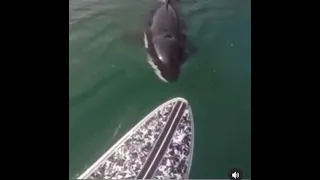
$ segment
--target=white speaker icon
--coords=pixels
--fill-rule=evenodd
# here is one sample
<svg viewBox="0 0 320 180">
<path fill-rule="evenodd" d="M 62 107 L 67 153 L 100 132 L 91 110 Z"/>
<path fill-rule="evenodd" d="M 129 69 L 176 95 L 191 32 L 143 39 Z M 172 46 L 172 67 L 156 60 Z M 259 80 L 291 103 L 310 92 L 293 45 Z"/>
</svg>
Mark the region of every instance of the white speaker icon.
<svg viewBox="0 0 320 180">
<path fill-rule="evenodd" d="M 239 173 L 238 172 L 234 172 L 233 174 L 232 172 L 232 177 L 235 179 L 239 178 Z"/>
</svg>

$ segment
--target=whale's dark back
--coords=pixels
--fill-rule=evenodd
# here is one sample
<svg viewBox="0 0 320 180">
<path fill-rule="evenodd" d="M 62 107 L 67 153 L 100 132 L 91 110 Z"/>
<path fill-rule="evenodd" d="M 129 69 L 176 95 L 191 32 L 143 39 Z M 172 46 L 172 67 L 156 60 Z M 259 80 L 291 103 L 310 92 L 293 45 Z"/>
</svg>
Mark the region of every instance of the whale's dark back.
<svg viewBox="0 0 320 180">
<path fill-rule="evenodd" d="M 154 11 L 150 23 L 150 25 L 147 29 L 147 39 L 149 46 L 145 48 L 147 48 L 147 52 L 150 56 L 152 58 L 148 60 L 151 61 L 156 65 L 156 70 L 160 70 L 161 79 L 165 79 L 169 82 L 175 82 L 178 78 L 180 73 L 180 69 L 181 65 L 185 62 L 186 57 L 186 44 L 184 32 L 181 28 L 181 21 L 180 17 L 173 4 L 167 6 L 164 2 Z"/>
</svg>

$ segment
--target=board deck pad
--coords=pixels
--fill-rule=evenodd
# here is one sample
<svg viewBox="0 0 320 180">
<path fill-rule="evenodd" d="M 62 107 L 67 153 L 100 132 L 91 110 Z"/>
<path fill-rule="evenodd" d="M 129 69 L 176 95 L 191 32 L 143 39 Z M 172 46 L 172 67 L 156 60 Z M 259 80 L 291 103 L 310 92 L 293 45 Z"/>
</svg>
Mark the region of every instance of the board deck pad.
<svg viewBox="0 0 320 180">
<path fill-rule="evenodd" d="M 193 141 L 194 135 L 193 118 L 191 108 L 187 101 L 182 98 L 174 98 L 164 103 L 151 112 L 126 134 L 99 159 L 82 174 L 77 179 L 188 179 L 191 164 L 193 151 Z"/>
</svg>

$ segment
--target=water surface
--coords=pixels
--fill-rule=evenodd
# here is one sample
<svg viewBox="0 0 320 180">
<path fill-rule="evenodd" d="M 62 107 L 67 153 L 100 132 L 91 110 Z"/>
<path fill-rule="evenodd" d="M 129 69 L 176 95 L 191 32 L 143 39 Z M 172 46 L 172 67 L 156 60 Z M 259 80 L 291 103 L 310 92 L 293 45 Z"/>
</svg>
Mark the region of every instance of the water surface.
<svg viewBox="0 0 320 180">
<path fill-rule="evenodd" d="M 166 100 L 178 96 L 186 98 L 191 104 L 195 120 L 195 145 L 194 156 L 190 178 L 227 178 L 228 171 L 232 168 L 237 167 L 243 170 L 245 178 L 251 178 L 251 125 L 250 96 L 251 58 L 250 53 L 251 43 L 250 0 L 182 0 L 183 15 L 187 20 L 189 37 L 198 49 L 198 53 L 190 58 L 184 68 L 178 82 L 174 84 L 168 84 L 161 82 L 147 63 L 143 48 L 123 42 L 121 36 L 124 31 L 130 29 L 139 29 L 150 4 L 153 0 L 69 0 L 69 8 L 69 73 L 69 103 L 70 114 L 69 121 L 69 175 L 71 179 L 78 176 L 128 130 L 150 111 Z"/>
</svg>

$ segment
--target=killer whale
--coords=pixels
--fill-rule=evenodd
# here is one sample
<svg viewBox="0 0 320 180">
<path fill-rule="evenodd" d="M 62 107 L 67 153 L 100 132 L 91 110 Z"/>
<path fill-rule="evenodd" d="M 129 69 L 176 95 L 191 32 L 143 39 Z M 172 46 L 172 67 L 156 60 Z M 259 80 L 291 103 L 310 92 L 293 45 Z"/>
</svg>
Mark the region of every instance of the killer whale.
<svg viewBox="0 0 320 180">
<path fill-rule="evenodd" d="M 181 72 L 181 68 L 182 64 L 186 61 L 188 54 L 186 44 L 187 37 L 185 33 L 185 25 L 180 16 L 178 9 L 177 2 L 173 2 L 170 0 L 166 0 L 164 1 L 160 1 L 157 9 L 151 11 L 150 18 L 148 24 L 144 33 L 144 42 L 145 48 L 147 55 L 147 60 L 155 72 L 158 77 L 165 82 L 171 83 L 177 81 Z"/>
<path fill-rule="evenodd" d="M 180 9 L 180 0 L 156 0 L 156 2 L 150 10 L 142 33 L 135 34 L 126 34 L 125 39 L 132 41 L 139 42 L 139 44 L 144 44 L 144 48 L 147 56 L 147 61 L 151 66 L 158 77 L 163 81 L 169 83 L 177 82 L 181 73 L 182 66 L 186 61 L 190 54 L 194 53 L 197 51 L 195 46 L 187 39 L 187 27 L 185 22 L 181 16 Z"/>
</svg>

